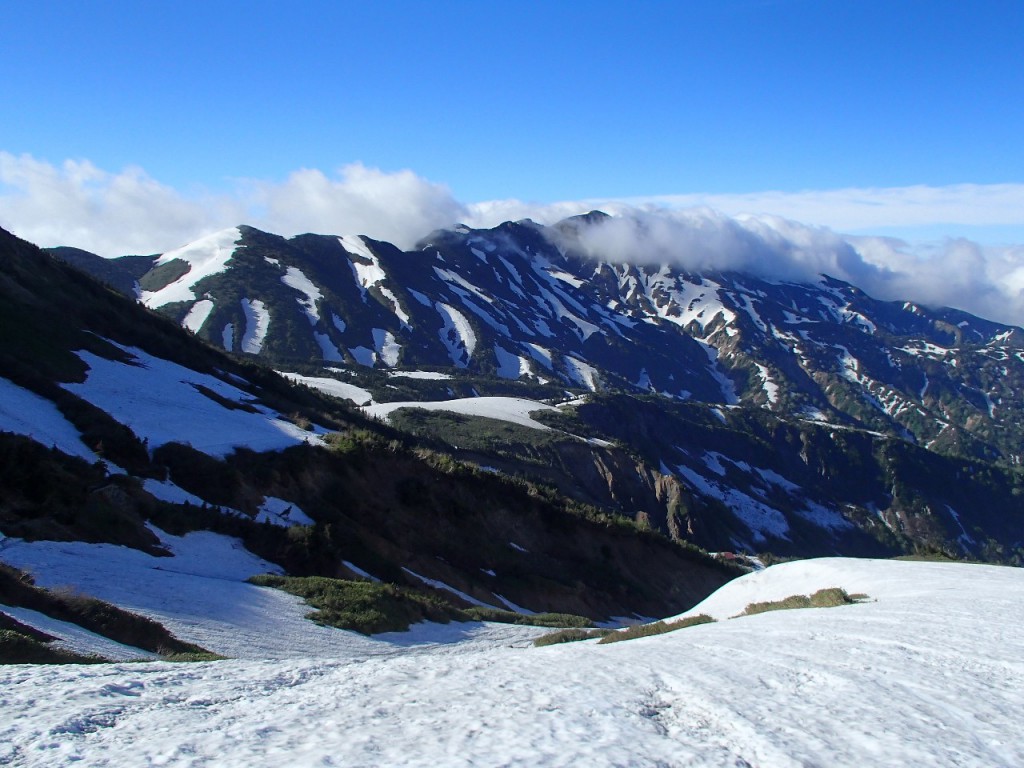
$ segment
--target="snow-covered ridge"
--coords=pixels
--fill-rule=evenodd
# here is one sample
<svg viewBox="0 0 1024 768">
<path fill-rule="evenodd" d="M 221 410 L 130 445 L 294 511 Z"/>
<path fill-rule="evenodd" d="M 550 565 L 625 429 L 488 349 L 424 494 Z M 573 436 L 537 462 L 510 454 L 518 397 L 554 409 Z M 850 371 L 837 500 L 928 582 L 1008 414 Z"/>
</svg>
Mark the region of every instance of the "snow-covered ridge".
<svg viewBox="0 0 1024 768">
<path fill-rule="evenodd" d="M 175 260 L 182 260 L 189 264 L 189 272 L 156 292 L 142 292 L 141 299 L 147 307 L 156 308 L 172 302 L 184 302 L 193 301 L 197 298 L 190 288 L 204 278 L 225 271 L 242 235 L 238 228 L 230 228 L 209 235 L 175 250 L 163 254 L 156 262 L 157 267 Z"/>
</svg>

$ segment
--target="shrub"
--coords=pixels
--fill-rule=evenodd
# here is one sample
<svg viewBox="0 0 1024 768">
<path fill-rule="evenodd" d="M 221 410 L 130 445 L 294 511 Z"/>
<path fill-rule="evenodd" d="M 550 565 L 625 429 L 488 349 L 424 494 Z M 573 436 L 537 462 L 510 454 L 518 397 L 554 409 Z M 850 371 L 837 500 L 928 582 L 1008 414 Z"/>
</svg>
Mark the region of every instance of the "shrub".
<svg viewBox="0 0 1024 768">
<path fill-rule="evenodd" d="M 254 585 L 278 588 L 300 597 L 317 610 L 306 616 L 318 624 L 370 634 L 393 631 L 407 631 L 410 624 L 425 620 L 447 623 L 451 621 L 489 621 L 521 625 L 552 627 L 589 627 L 593 623 L 586 617 L 559 613 L 523 614 L 496 608 L 477 606 L 462 610 L 437 597 L 426 595 L 408 588 L 386 583 L 344 580 L 318 576 L 298 577 L 263 574 L 250 577 L 248 581 Z"/>
<path fill-rule="evenodd" d="M 835 587 L 818 590 L 810 596 L 802 595 L 793 595 L 777 601 L 756 602 L 748 604 L 741 615 L 752 615 L 769 611 L 821 607 L 832 607 L 856 603 L 867 599 L 868 595 L 860 594 L 851 596 L 842 588 Z"/>
<path fill-rule="evenodd" d="M 602 638 L 599 643 L 611 643 L 662 634 L 701 624 L 714 623 L 715 619 L 705 613 L 694 616 L 687 617 L 671 622 L 658 621 L 653 623 L 631 626 L 621 630 L 613 632 Z"/>
<path fill-rule="evenodd" d="M 7 565 L 0 564 L 0 601 L 8 605 L 30 608 L 62 621 L 70 622 L 115 641 L 163 655 L 182 653 L 209 653 L 199 646 L 178 640 L 161 624 L 153 620 L 130 612 L 95 598 L 79 594 L 69 589 L 48 590 L 35 586 L 30 576 Z"/>
<path fill-rule="evenodd" d="M 306 617 L 321 625 L 360 632 L 367 635 L 383 632 L 408 630 L 410 624 L 425 620 L 446 623 L 452 619 L 461 617 L 461 611 L 436 598 L 426 596 L 395 585 L 363 581 L 352 581 L 321 577 L 295 577 L 264 574 L 251 577 L 248 581 L 258 586 L 274 587 L 301 597 L 316 610 Z"/>
<path fill-rule="evenodd" d="M 478 606 L 463 610 L 470 620 L 495 622 L 522 625 L 561 628 L 583 628 L 590 627 L 594 624 L 590 618 L 572 614 L 551 613 L 523 614 L 508 610 Z"/>
<path fill-rule="evenodd" d="M 51 648 L 44 642 L 17 631 L 5 629 L 0 629 L 0 664 L 98 663 L 103 663 L 109 660 L 95 656 L 86 656 L 61 648 Z"/>
<path fill-rule="evenodd" d="M 186 662 L 203 662 L 224 660 L 228 658 L 212 652 L 205 651 L 200 652 L 185 652 L 171 653 L 163 655 L 161 660 L 169 662 L 181 663 Z"/>
<path fill-rule="evenodd" d="M 615 630 L 607 629 L 594 629 L 590 630 L 575 628 L 570 628 L 547 634 L 534 639 L 534 647 L 542 647 L 557 644 L 599 638 L 603 638 L 613 633 Z"/>
</svg>

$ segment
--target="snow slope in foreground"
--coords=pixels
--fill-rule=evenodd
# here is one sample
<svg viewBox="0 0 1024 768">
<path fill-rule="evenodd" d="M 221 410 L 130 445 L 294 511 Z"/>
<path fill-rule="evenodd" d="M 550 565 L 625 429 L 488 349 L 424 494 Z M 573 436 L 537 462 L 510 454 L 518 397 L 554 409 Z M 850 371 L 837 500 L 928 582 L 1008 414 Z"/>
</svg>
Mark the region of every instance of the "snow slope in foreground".
<svg viewBox="0 0 1024 768">
<path fill-rule="evenodd" d="M 91 765 L 134 765 L 559 766 L 769 766 L 960 765 L 1011 766 L 1024 764 L 1024 637 L 1024 570 L 983 566 L 827 559 L 776 566 L 732 582 L 705 603 L 707 611 L 728 617 L 748 602 L 835 586 L 868 593 L 878 601 L 839 608 L 776 612 L 700 626 L 665 635 L 610 645 L 579 643 L 539 649 L 496 645 L 454 655 L 450 646 L 410 655 L 340 660 L 231 661 L 188 665 L 153 663 L 91 667 L 10 667 L 1 669 L 0 759 L 37 767 L 84 761 Z"/>
</svg>

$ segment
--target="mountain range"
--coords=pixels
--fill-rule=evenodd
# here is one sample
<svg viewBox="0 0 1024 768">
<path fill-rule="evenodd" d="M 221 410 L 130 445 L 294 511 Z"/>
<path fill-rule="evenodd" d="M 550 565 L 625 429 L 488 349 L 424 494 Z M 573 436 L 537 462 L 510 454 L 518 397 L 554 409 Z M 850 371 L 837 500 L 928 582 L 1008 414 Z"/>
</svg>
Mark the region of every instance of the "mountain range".
<svg viewBox="0 0 1024 768">
<path fill-rule="evenodd" d="M 377 412 L 384 403 L 391 424 L 462 460 L 553 487 L 562 495 L 712 550 L 767 551 L 784 555 L 832 554 L 882 555 L 923 550 L 1009 562 L 1021 557 L 1024 331 L 951 309 L 875 300 L 856 287 L 824 275 L 802 282 L 727 271 L 688 272 L 676 263 L 654 263 L 641 251 L 622 261 L 595 258 L 585 246 L 609 219 L 596 211 L 547 227 L 521 220 L 483 231 L 462 226 L 429 234 L 410 251 L 362 236 L 300 235 L 289 239 L 244 226 L 223 230 L 166 254 L 105 259 L 67 247 L 50 253 L 90 273 L 239 360 L 260 363 Z M 572 406 L 534 413 L 546 430 L 493 421 L 451 401 L 484 395 L 529 398 L 539 407 L 577 397 Z M 446 410 L 413 408 L 423 402 L 449 401 Z"/>
<path fill-rule="evenodd" d="M 90 542 L 127 546 L 156 557 L 170 556 L 162 537 L 206 530 L 234 537 L 291 576 L 379 581 L 403 587 L 401 628 L 426 616 L 448 618 L 469 607 L 500 616 L 520 611 L 570 613 L 603 620 L 612 616 L 657 615 L 688 607 L 736 574 L 699 551 L 530 483 L 453 461 L 450 456 L 249 360 L 233 358 L 142 306 L 5 232 L 0 232 L 0 389 L 0 535 L 0 552 L 15 539 Z M 0 604 L 20 599 L 15 578 L 9 595 L 0 582 Z M 409 595 L 427 595 L 427 604 Z"/>
</svg>

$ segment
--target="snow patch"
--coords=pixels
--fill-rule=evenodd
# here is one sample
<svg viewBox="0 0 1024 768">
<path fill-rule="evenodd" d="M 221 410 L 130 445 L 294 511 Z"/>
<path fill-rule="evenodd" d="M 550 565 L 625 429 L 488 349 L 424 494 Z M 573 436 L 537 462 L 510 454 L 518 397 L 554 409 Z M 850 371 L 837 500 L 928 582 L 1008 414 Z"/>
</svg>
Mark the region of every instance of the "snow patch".
<svg viewBox="0 0 1024 768">
<path fill-rule="evenodd" d="M 205 278 L 225 271 L 236 249 L 236 243 L 242 236 L 239 228 L 230 228 L 212 234 L 164 254 L 156 261 L 154 266 L 160 266 L 175 260 L 181 260 L 187 262 L 190 268 L 186 274 L 156 292 L 142 291 L 141 296 L 142 304 L 153 309 L 175 302 L 189 302 L 197 300 L 191 288 Z"/>
<path fill-rule="evenodd" d="M 357 363 L 367 367 L 373 367 L 376 362 L 376 351 L 360 346 L 348 350 Z"/>
<path fill-rule="evenodd" d="M 580 385 L 585 387 L 591 391 L 598 391 L 600 384 L 600 380 L 598 372 L 596 368 L 588 363 L 570 355 L 563 357 L 566 372 L 573 381 Z"/>
<path fill-rule="evenodd" d="M 305 376 L 300 374 L 282 371 L 277 371 L 278 374 L 290 380 L 310 387 L 328 395 L 342 399 L 349 400 L 358 405 L 366 404 L 372 402 L 372 395 L 368 390 L 333 378 Z"/>
<path fill-rule="evenodd" d="M 382 329 L 374 328 L 372 332 L 377 354 L 382 362 L 389 367 L 395 367 L 398 363 L 402 346 L 397 343 L 394 335 L 389 331 Z"/>
<path fill-rule="evenodd" d="M 337 347 L 327 334 L 314 331 L 313 336 L 321 350 L 322 359 L 327 362 L 344 362 L 344 359 Z"/>
<path fill-rule="evenodd" d="M 388 376 L 398 378 L 404 378 L 424 380 L 449 380 L 453 377 L 449 374 L 430 371 L 390 371 Z"/>
<path fill-rule="evenodd" d="M 320 320 L 320 315 L 317 303 L 324 297 L 318 287 L 298 268 L 289 266 L 286 270 L 286 274 L 281 277 L 281 282 L 301 293 L 302 297 L 297 299 L 311 325 L 316 325 Z"/>
<path fill-rule="evenodd" d="M 303 526 L 315 525 L 315 521 L 311 518 L 296 504 L 276 497 L 269 496 L 264 498 L 256 517 L 256 522 L 267 523 L 280 527 Z"/>
<path fill-rule="evenodd" d="M 265 305 L 260 299 L 242 299 L 241 303 L 246 321 L 245 331 L 241 344 L 241 352 L 249 354 L 258 354 L 261 350 L 269 329 L 270 319 L 270 314 Z"/>
<path fill-rule="evenodd" d="M 224 456 L 240 445 L 257 451 L 282 449 L 302 442 L 320 443 L 320 437 L 280 418 L 276 413 L 256 405 L 251 395 L 210 375 L 196 372 L 179 365 L 150 355 L 139 349 L 116 345 L 135 359 L 135 365 L 112 361 L 84 350 L 76 353 L 90 367 L 85 382 L 62 384 L 64 388 L 104 410 L 117 420 L 131 429 L 152 448 L 171 442 L 185 443 L 209 455 Z M 248 406 L 255 411 L 226 408 L 200 391 L 197 387 L 202 387 L 229 401 Z"/>
<path fill-rule="evenodd" d="M 530 371 L 529 362 L 524 358 L 513 354 L 496 344 L 494 350 L 498 364 L 497 375 L 502 378 L 513 380 L 517 380 L 522 377 L 529 375 Z"/>
<path fill-rule="evenodd" d="M 523 344 L 531 357 L 549 370 L 553 370 L 552 354 L 550 350 L 542 346 L 528 342 Z"/>
<path fill-rule="evenodd" d="M 194 333 L 198 333 L 214 308 L 214 301 L 207 299 L 203 299 L 196 302 L 189 310 L 181 322 L 181 326 Z"/>
<path fill-rule="evenodd" d="M 479 416 L 504 421 L 539 430 L 550 430 L 547 426 L 532 419 L 529 414 L 537 411 L 548 410 L 557 411 L 555 407 L 547 404 L 522 398 L 508 397 L 473 397 L 443 401 L 412 401 L 379 403 L 364 407 L 363 410 L 367 415 L 387 420 L 393 411 L 403 408 L 418 408 L 437 411 L 448 411 L 470 416 Z"/>
<path fill-rule="evenodd" d="M 100 461 L 99 456 L 82 442 L 80 433 L 64 416 L 53 402 L 17 385 L 5 378 L 0 378 L 0 430 L 25 436 L 45 446 L 56 448 L 66 454 L 81 458 L 91 463 Z"/>
<path fill-rule="evenodd" d="M 754 362 L 754 364 L 762 381 L 762 388 L 767 398 L 768 404 L 776 404 L 778 400 L 779 387 L 770 377 L 769 371 L 766 366 Z"/>
<path fill-rule="evenodd" d="M 475 350 L 477 338 L 470 324 L 463 314 L 449 305 L 438 301 L 434 306 L 436 310 L 441 316 L 444 324 L 439 333 L 440 339 L 448 350 L 450 358 L 455 366 L 461 368 L 466 368 Z"/>
<path fill-rule="evenodd" d="M 488 608 L 494 608 L 495 606 L 479 600 L 441 581 L 429 578 L 421 575 L 403 566 L 402 570 L 425 584 L 434 588 L 447 591 L 455 595 L 461 599 L 473 605 Z"/>
</svg>

